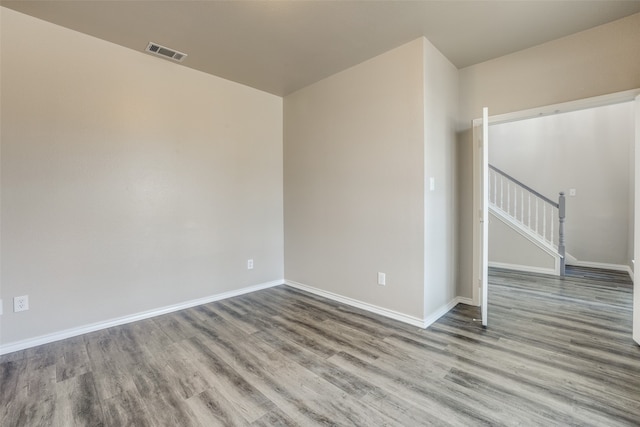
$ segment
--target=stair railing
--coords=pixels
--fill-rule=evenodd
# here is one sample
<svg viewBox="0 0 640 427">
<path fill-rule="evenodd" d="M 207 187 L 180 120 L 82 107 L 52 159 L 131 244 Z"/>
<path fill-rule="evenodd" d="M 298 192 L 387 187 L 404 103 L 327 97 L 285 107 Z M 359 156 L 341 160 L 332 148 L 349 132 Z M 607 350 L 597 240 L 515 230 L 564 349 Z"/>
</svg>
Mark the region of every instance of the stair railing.
<svg viewBox="0 0 640 427">
<path fill-rule="evenodd" d="M 499 209 L 559 252 L 560 258 L 560 273 L 563 277 L 565 273 L 565 234 L 564 230 L 566 213 L 565 193 L 560 191 L 558 203 L 550 199 L 492 165 L 489 165 L 489 202 L 494 208 Z M 557 224 L 557 235 L 555 231 L 555 224 Z"/>
</svg>

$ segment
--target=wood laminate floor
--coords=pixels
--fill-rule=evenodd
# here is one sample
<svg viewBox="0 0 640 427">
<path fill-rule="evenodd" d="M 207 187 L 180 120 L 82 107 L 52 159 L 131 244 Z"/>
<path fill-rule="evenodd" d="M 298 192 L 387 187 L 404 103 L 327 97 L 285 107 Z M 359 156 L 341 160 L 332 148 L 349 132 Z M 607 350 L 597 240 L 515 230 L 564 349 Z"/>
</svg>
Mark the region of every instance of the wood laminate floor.
<svg viewBox="0 0 640 427">
<path fill-rule="evenodd" d="M 476 307 L 459 305 L 425 331 L 283 286 L 274 288 L 10 354 L 0 357 L 0 426 L 20 426 L 296 426 L 334 425 L 349 426 L 479 426 L 640 426 L 640 348 L 631 341 L 632 285 L 626 275 L 598 270 L 572 269 L 566 280 L 497 270 L 491 270 L 489 328 L 485 330 L 472 319 L 480 316 Z"/>
</svg>

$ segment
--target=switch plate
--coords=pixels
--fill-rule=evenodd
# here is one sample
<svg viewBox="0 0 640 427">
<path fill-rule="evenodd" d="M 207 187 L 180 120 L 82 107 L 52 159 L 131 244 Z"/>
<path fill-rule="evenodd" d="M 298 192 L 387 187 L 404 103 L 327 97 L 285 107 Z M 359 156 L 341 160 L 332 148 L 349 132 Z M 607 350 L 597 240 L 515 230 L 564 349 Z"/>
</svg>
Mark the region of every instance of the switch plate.
<svg viewBox="0 0 640 427">
<path fill-rule="evenodd" d="M 434 177 L 430 177 L 429 180 L 429 185 L 430 191 L 435 191 L 435 179 Z"/>
<path fill-rule="evenodd" d="M 570 188 L 569 191 L 569 196 L 576 196 L 577 192 L 575 188 Z"/>
<path fill-rule="evenodd" d="M 14 312 L 16 312 L 25 311 L 29 309 L 29 304 L 28 295 L 23 295 L 25 296 L 14 297 Z"/>
<path fill-rule="evenodd" d="M 378 284 L 382 286 L 385 286 L 386 284 L 386 274 L 381 272 L 378 272 Z"/>
<path fill-rule="evenodd" d="M 247 268 L 248 270 L 252 270 L 254 267 L 254 263 L 253 259 L 249 259 L 247 262 Z"/>
</svg>

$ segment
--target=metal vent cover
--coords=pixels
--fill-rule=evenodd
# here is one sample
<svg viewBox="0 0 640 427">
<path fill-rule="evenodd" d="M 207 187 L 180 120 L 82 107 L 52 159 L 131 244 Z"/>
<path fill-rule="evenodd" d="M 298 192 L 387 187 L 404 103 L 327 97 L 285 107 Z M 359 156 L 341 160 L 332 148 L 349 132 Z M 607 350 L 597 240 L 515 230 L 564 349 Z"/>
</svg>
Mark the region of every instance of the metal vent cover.
<svg viewBox="0 0 640 427">
<path fill-rule="evenodd" d="M 149 43 L 145 51 L 156 55 L 179 62 L 182 62 L 187 55 L 187 54 L 171 49 L 153 42 L 149 42 Z"/>
</svg>

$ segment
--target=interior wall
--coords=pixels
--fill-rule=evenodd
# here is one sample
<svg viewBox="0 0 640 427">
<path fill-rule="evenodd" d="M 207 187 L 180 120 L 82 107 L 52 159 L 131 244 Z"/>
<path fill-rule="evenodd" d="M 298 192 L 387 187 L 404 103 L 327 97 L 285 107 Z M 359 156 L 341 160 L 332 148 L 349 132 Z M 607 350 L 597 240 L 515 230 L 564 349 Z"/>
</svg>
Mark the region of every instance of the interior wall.
<svg viewBox="0 0 640 427">
<path fill-rule="evenodd" d="M 511 268 L 523 271 L 540 272 L 548 274 L 555 274 L 555 261 L 554 257 L 519 233 L 515 231 L 505 222 L 490 211 L 489 214 L 489 224 L 488 228 L 489 236 L 489 250 L 488 254 L 489 266 L 507 268 Z"/>
<path fill-rule="evenodd" d="M 569 36 L 460 70 L 460 117 L 458 135 L 458 159 L 459 249 L 458 254 L 460 273 L 458 293 L 464 297 L 472 297 L 472 225 L 474 220 L 472 190 L 472 151 L 471 120 L 481 116 L 482 106 L 488 107 L 490 115 L 500 114 L 639 88 L 640 82 L 640 13 Z"/>
<path fill-rule="evenodd" d="M 611 264 L 626 266 L 630 264 L 628 240 L 631 235 L 629 228 L 629 211 L 632 200 L 629 196 L 630 175 L 629 164 L 629 153 L 634 141 L 634 116 L 633 101 L 617 104 L 493 125 L 489 127 L 489 161 L 493 165 L 551 199 L 557 201 L 559 191 L 565 191 L 567 219 L 565 225 L 567 252 L 579 261 Z M 501 245 L 501 241 L 494 241 L 490 235 L 491 246 Z M 570 187 L 577 191 L 574 197 L 569 192 Z"/>
<path fill-rule="evenodd" d="M 424 79 L 423 60 L 425 39 L 418 39 L 289 95 L 284 99 L 285 279 L 418 318 L 423 319 L 424 273 Z M 377 272 L 386 273 L 386 286 L 377 285 Z"/>
<path fill-rule="evenodd" d="M 425 254 L 424 258 L 425 316 L 429 316 L 448 304 L 458 295 L 456 287 L 458 265 L 456 261 L 457 242 L 456 225 L 456 123 L 458 111 L 457 99 L 458 93 L 458 70 L 428 40 L 424 39 L 425 111 L 424 121 L 425 125 L 425 207 Z M 433 178 L 433 188 L 430 186 Z"/>
<path fill-rule="evenodd" d="M 282 99 L 278 97 L 196 71 L 2 8 L 1 24 L 1 203 L 1 295 L 4 301 L 0 343 L 6 344 L 54 332 L 281 279 L 283 274 Z M 9 301 L 18 295 L 29 295 L 30 311 L 13 313 Z M 247 271 L 247 259 L 254 258 L 255 269 Z"/>
</svg>

